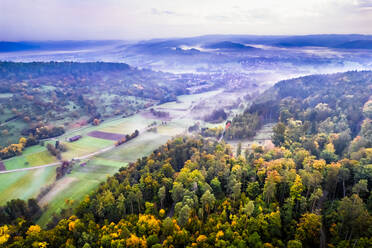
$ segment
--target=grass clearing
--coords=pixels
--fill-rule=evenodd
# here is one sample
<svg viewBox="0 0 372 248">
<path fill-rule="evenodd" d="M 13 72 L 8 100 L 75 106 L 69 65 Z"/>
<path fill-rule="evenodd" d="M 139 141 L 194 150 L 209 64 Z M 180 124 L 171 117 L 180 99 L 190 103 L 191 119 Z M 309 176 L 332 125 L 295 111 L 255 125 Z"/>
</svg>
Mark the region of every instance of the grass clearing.
<svg viewBox="0 0 372 248">
<path fill-rule="evenodd" d="M 65 159 L 70 159 L 78 157 L 89 154 L 104 148 L 107 147 L 114 145 L 114 141 L 95 138 L 88 136 L 84 136 L 84 137 L 77 141 L 73 142 L 66 142 L 67 150 L 66 152 L 62 153 L 62 157 Z"/>
<path fill-rule="evenodd" d="M 36 166 L 48 164 L 52 163 L 57 161 L 57 159 L 48 152 L 50 151 L 42 151 L 40 152 L 31 154 L 26 156 L 26 159 L 29 164 L 29 166 Z"/>
<path fill-rule="evenodd" d="M 9 170 L 24 168 L 35 166 L 43 165 L 55 162 L 57 161 L 55 157 L 50 154 L 46 149 L 45 147 L 41 146 L 37 145 L 39 146 L 35 146 L 27 148 L 26 148 L 22 155 L 11 158 L 5 161 L 4 162 L 6 169 Z"/>
<path fill-rule="evenodd" d="M 66 204 L 66 200 L 72 200 L 73 202 L 72 207 L 76 206 L 84 197 L 96 189 L 98 185 L 108 177 L 118 171 L 118 167 L 114 166 L 100 165 L 103 160 L 94 160 L 92 161 L 88 161 L 86 167 L 75 166 L 72 173 L 59 180 L 47 195 L 47 198 L 43 198 L 41 203 L 47 206 L 47 210 L 43 213 L 42 217 L 38 220 L 37 224 L 44 226 L 48 223 L 53 213 L 59 213 L 63 208 L 67 208 L 71 206 Z"/>
<path fill-rule="evenodd" d="M 33 153 L 37 153 L 48 150 L 46 148 L 46 147 L 39 145 L 33 145 L 35 146 L 26 147 L 24 151 L 21 153 L 24 155 L 28 155 Z"/>
<path fill-rule="evenodd" d="M 157 133 L 161 135 L 172 136 L 178 135 L 184 132 L 185 131 L 185 127 L 179 126 L 172 123 L 170 123 L 170 124 L 162 126 L 157 127 Z"/>
<path fill-rule="evenodd" d="M 95 157 L 89 161 L 89 164 L 96 165 L 101 165 L 114 167 L 119 168 L 126 166 L 128 164 L 125 162 L 119 161 L 105 158 L 97 157 Z"/>
<path fill-rule="evenodd" d="M 116 142 L 109 140 L 101 139 L 88 136 L 84 136 L 79 140 L 74 142 L 68 143 L 66 144 L 69 146 L 77 146 L 88 147 L 97 148 L 99 149 L 107 147 L 112 145 Z"/>
<path fill-rule="evenodd" d="M 28 167 L 27 163 L 26 165 L 27 160 L 25 155 L 20 155 L 22 156 L 17 156 L 7 160 L 4 163 L 7 170 L 11 170 L 16 169 Z"/>
<path fill-rule="evenodd" d="M 71 177 L 66 177 L 57 181 L 53 187 L 45 196 L 40 199 L 38 203 L 42 207 L 46 206 L 48 202 L 50 202 L 56 195 L 64 190 L 70 186 L 70 184 L 77 180 L 77 178 Z"/>
<path fill-rule="evenodd" d="M 25 200 L 37 196 L 43 186 L 50 184 L 54 181 L 55 177 L 55 167 L 48 167 L 44 168 L 27 171 L 23 171 L 15 173 L 4 174 L 0 174 L 0 192 L 1 190 L 0 199 L 0 205 L 4 205 L 7 200 L 18 198 Z"/>
<path fill-rule="evenodd" d="M 101 181 L 97 180 L 87 180 L 83 182 L 81 181 L 75 181 L 68 185 L 70 186 L 60 191 L 49 203 L 48 201 L 47 209 L 36 223 L 44 227 L 49 222 L 51 218 L 54 213 L 59 213 L 62 209 L 71 207 L 65 203 L 67 199 L 75 201 L 73 202 L 72 207 L 76 206 L 84 197 L 95 189 Z"/>
<path fill-rule="evenodd" d="M 124 134 L 129 134 L 133 133 L 136 129 L 138 130 L 142 129 L 146 127 L 151 123 L 154 121 L 151 119 L 144 118 L 142 115 L 138 114 L 121 120 L 121 122 L 117 123 L 110 123 L 110 125 L 105 126 L 100 129 L 100 131 L 115 133 Z"/>
<path fill-rule="evenodd" d="M 99 158 L 103 158 L 126 162 L 132 162 L 141 157 L 149 155 L 151 152 L 171 138 L 171 136 L 158 134 L 159 133 L 151 133 L 147 132 L 134 139 L 106 153 L 96 156 Z"/>
</svg>

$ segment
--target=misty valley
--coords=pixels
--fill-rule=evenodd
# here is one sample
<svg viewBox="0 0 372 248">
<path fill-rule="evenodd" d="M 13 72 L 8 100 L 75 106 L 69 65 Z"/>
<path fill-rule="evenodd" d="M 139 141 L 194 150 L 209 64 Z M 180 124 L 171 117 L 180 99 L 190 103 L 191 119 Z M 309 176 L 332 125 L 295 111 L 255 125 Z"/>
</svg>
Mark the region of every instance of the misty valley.
<svg viewBox="0 0 372 248">
<path fill-rule="evenodd" d="M 192 37 L 143 40 L 51 41 L 0 41 L 0 247 L 289 247 L 372 247 L 372 35 L 325 35 L 208 35 Z"/>
</svg>

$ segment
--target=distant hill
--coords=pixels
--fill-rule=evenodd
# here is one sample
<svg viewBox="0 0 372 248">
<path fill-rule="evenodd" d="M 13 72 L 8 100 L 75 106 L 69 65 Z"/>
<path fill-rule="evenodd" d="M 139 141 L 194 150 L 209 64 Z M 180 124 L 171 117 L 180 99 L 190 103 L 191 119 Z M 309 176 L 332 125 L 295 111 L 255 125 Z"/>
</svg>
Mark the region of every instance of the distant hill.
<svg viewBox="0 0 372 248">
<path fill-rule="evenodd" d="M 359 48 L 363 49 L 363 47 L 359 47 L 359 45 L 364 46 L 365 41 L 367 43 L 372 42 L 372 36 L 366 35 L 309 35 L 305 36 L 293 36 L 279 39 L 271 45 L 283 47 L 302 47 L 311 46 L 318 47 L 341 48 L 351 48 L 355 49 Z M 353 46 L 349 45 L 348 46 L 349 42 L 353 44 Z"/>
<path fill-rule="evenodd" d="M 231 51 L 237 50 L 241 51 L 259 49 L 243 44 L 259 44 L 283 47 L 304 47 L 308 46 L 351 49 L 371 49 L 372 35 L 365 35 L 353 34 L 347 35 L 325 34 L 323 35 L 280 36 L 272 36 L 268 35 L 264 36 L 252 35 L 211 35 L 183 38 L 155 39 L 129 43 L 122 41 L 114 41 L 110 40 L 104 41 L 22 41 L 18 42 L 0 41 L 0 53 L 5 52 L 30 51 L 43 50 L 77 50 L 110 45 L 114 45 L 118 49 L 124 49 L 128 52 L 142 52 L 150 54 L 162 55 L 167 54 L 175 55 L 180 54 L 193 54 L 197 53 L 196 49 L 192 50 L 190 49 L 186 50 L 176 49 L 182 46 L 199 46 L 204 48 L 230 50 Z"/>
<path fill-rule="evenodd" d="M 34 50 L 40 48 L 40 47 L 35 44 L 31 44 L 26 42 L 0 42 L 0 52 L 12 52 L 28 50 Z"/>
<path fill-rule="evenodd" d="M 354 40 L 356 41 L 347 42 L 336 46 L 336 48 L 351 49 L 372 49 L 372 40 Z"/>
<path fill-rule="evenodd" d="M 188 46 L 199 46 L 204 48 L 226 50 L 232 51 L 236 50 L 240 51 L 249 50 L 258 50 L 260 49 L 243 44 L 259 44 L 273 46 L 292 48 L 295 47 L 305 47 L 309 46 L 316 47 L 341 48 L 346 49 L 371 49 L 372 35 L 366 35 L 352 34 L 348 35 L 328 34 L 320 35 L 311 35 L 289 36 L 277 36 L 239 35 L 210 35 L 185 38 L 163 39 L 157 39 L 145 41 L 142 41 L 129 47 L 130 51 L 145 52 L 155 54 L 175 53 L 174 49 L 183 45 Z"/>
<path fill-rule="evenodd" d="M 240 49 L 249 50 L 255 50 L 256 48 L 239 43 L 228 41 L 221 41 L 223 42 L 211 43 L 204 46 L 205 48 L 214 49 L 229 49 L 229 50 L 233 49 L 237 49 L 242 50 Z"/>
<path fill-rule="evenodd" d="M 117 41 L 106 40 L 108 41 L 24 41 L 16 42 L 0 41 L 0 52 L 13 52 L 22 51 L 43 50 L 74 50 L 88 48 L 111 45 L 118 43 Z"/>
</svg>

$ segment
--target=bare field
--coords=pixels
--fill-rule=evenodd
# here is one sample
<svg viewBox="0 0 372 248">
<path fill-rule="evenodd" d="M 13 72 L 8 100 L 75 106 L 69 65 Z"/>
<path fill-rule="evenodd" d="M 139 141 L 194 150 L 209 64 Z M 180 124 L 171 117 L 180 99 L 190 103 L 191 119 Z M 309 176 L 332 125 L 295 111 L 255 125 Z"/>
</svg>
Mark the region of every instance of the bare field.
<svg viewBox="0 0 372 248">
<path fill-rule="evenodd" d="M 88 136 L 101 139 L 110 140 L 116 141 L 125 138 L 126 135 L 122 134 L 113 133 L 98 131 L 92 131 L 87 134 Z"/>
</svg>

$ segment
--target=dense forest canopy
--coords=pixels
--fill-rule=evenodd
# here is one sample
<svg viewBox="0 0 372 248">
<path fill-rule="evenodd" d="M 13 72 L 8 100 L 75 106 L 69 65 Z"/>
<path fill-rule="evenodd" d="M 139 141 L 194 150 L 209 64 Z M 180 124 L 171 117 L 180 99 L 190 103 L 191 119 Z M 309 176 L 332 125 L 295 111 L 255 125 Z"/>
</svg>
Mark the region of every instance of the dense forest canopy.
<svg viewBox="0 0 372 248">
<path fill-rule="evenodd" d="M 0 229 L 0 246 L 8 247 L 209 247 L 372 247 L 372 104 L 372 72 L 350 72 L 341 74 L 312 76 L 280 82 L 267 92 L 241 116 L 232 121 L 231 128 L 244 127 L 242 120 L 250 120 L 246 115 L 263 122 L 277 121 L 272 140 L 276 147 L 270 150 L 257 145 L 234 157 L 230 145 L 210 139 L 178 137 L 161 146 L 150 155 L 140 159 L 119 171 L 83 200 L 76 209 L 65 210 L 51 221 L 45 230 L 34 223 L 39 211 L 32 203 L 11 202 L 0 209 L 0 216 L 4 224 Z"/>
<path fill-rule="evenodd" d="M 311 124 L 309 128 L 308 132 L 331 133 L 342 133 L 350 135 L 354 138 L 359 132 L 365 117 L 371 118 L 368 112 L 370 108 L 370 99 L 372 92 L 372 72 L 368 71 L 357 72 L 338 73 L 327 75 L 314 75 L 281 81 L 265 92 L 259 97 L 255 101 L 243 114 L 237 116 L 233 119 L 231 127 L 227 134 L 227 138 L 231 139 L 252 137 L 260 126 L 260 123 L 274 122 L 278 121 L 285 122 L 289 119 L 300 120 L 308 125 Z M 369 121 L 365 121 L 366 126 Z"/>
</svg>

